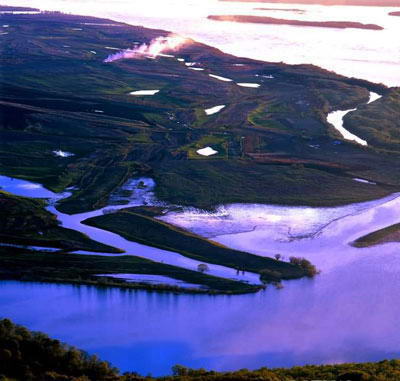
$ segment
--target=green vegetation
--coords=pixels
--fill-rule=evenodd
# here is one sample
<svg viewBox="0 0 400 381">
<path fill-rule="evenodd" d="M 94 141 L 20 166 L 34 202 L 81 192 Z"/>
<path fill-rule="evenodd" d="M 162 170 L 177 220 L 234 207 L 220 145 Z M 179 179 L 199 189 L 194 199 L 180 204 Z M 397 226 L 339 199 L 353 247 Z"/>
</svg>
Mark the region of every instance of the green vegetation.
<svg viewBox="0 0 400 381">
<path fill-rule="evenodd" d="M 304 258 L 292 257 L 289 258 L 290 263 L 303 269 L 306 273 L 307 277 L 312 278 L 316 276 L 319 272 L 315 266 L 308 260 Z"/>
<path fill-rule="evenodd" d="M 61 227 L 55 215 L 45 210 L 46 202 L 42 200 L 16 196 L 6 192 L 0 191 L 0 214 L 2 217 L 0 220 L 0 242 L 5 243 L 19 245 L 28 245 L 57 248 L 69 251 L 81 250 L 99 252 L 122 253 L 122 250 L 95 241 L 91 239 L 84 234 L 74 230 Z"/>
<path fill-rule="evenodd" d="M 162 57 L 152 60 L 123 60 L 105 64 L 103 60 L 114 51 L 108 48 L 132 48 L 132 41 L 146 42 L 167 32 L 131 26 L 103 19 L 54 13 L 46 13 L 38 15 L 1 15 L 9 26 L 7 35 L 2 36 L 0 64 L 3 70 L 0 79 L 0 173 L 41 183 L 53 191 L 60 191 L 70 186 L 76 187 L 71 197 L 62 201 L 57 208 L 66 213 L 84 212 L 106 205 L 109 194 L 132 176 L 149 175 L 157 180 L 157 196 L 163 200 L 183 205 L 211 208 L 219 203 L 244 202 L 321 205 L 336 205 L 379 198 L 400 189 L 400 163 L 395 134 L 399 113 L 396 91 L 365 81 L 346 78 L 310 65 L 293 66 L 277 63 L 268 63 L 230 56 L 210 47 L 193 42 L 183 47 L 176 55 L 205 68 L 201 73 L 189 69 L 177 59 Z M 371 142 L 368 148 L 341 141 L 339 135 L 326 122 L 326 115 L 330 110 L 350 108 L 367 101 L 369 89 L 385 95 L 375 110 L 375 103 L 361 108 L 350 129 Z M 214 145 L 220 155 L 206 159 L 193 152 L 202 144 Z M 129 97 L 130 90 L 161 89 L 157 95 L 148 97 Z M 206 116 L 203 109 L 224 104 L 228 106 L 218 114 Z M 257 89 L 239 87 L 234 83 L 256 81 L 262 85 Z M 56 157 L 51 151 L 61 149 L 75 154 L 67 158 Z M 386 125 L 378 140 L 367 135 L 380 128 L 383 119 Z M 351 177 L 369 178 L 376 186 L 352 182 Z M 210 73 L 232 78 L 233 82 L 222 82 L 208 76 Z M 389 155 L 381 153 L 382 139 L 387 141 Z M 304 168 L 295 170 L 292 166 L 302 162 Z M 86 24 L 115 24 L 119 27 Z M 273 79 L 264 79 L 263 75 L 273 75 Z M 374 107 L 374 117 L 368 117 Z"/>
<path fill-rule="evenodd" d="M 360 248 L 369 247 L 386 243 L 393 242 L 400 242 L 400 224 L 395 224 L 384 228 L 368 234 L 359 238 L 352 243 L 353 246 Z"/>
<path fill-rule="evenodd" d="M 399 154 L 400 133 L 398 126 L 398 116 L 400 112 L 400 89 L 394 88 L 382 98 L 370 104 L 362 106 L 356 112 L 348 114 L 345 118 L 345 127 L 356 134 L 360 134 L 369 144 L 383 152 Z"/>
<path fill-rule="evenodd" d="M 260 158 L 260 165 L 256 165 L 249 160 L 196 160 L 180 161 L 178 166 L 175 162 L 166 162 L 162 164 L 161 170 L 153 174 L 156 184 L 156 194 L 158 198 L 168 200 L 177 205 L 194 206 L 205 209 L 212 209 L 217 205 L 227 203 L 270 203 L 292 205 L 327 206 L 333 206 L 361 201 L 365 201 L 383 197 L 395 191 L 396 187 L 380 185 L 374 186 L 354 181 L 350 176 L 346 175 L 344 169 L 320 165 L 306 164 L 298 167 L 294 160 L 281 163 L 274 163 L 271 157 Z M 317 191 L 319 196 L 313 198 L 309 197 Z M 367 174 L 366 178 L 375 178 Z"/>
<path fill-rule="evenodd" d="M 336 381 L 397 381 L 400 377 L 400 360 L 382 361 L 374 363 L 354 363 L 334 365 L 308 366 L 272 369 L 264 368 L 253 371 L 245 369 L 233 372 L 223 372 L 207 371 L 203 369 L 195 370 L 178 365 L 172 368 L 173 375 L 157 378 L 149 376 L 143 377 L 136 373 L 128 373 L 121 375 L 118 370 L 95 356 L 91 356 L 75 348 L 55 340 L 40 332 L 32 332 L 21 326 L 13 324 L 9 319 L 2 319 L 0 323 L 0 381 L 7 381 L 168 381 L 301 381 L 317 380 Z"/>
<path fill-rule="evenodd" d="M 187 151 L 189 159 L 199 160 L 206 160 L 222 158 L 227 158 L 227 147 L 229 139 L 226 135 L 221 134 L 219 135 L 207 135 L 203 136 L 197 141 L 191 144 L 186 147 L 182 147 L 181 150 Z M 211 157 L 207 157 L 199 155 L 196 151 L 207 146 L 212 146 L 212 148 L 219 152 Z"/>
<path fill-rule="evenodd" d="M 0 321 L 0 380 L 5 381 L 104 381 L 117 380 L 118 371 L 107 363 L 99 360 L 97 357 L 88 355 L 83 352 L 64 344 L 57 340 L 50 339 L 47 335 L 40 333 L 32 332 L 21 326 L 14 325 L 10 320 L 5 319 Z"/>
<path fill-rule="evenodd" d="M 238 294 L 256 292 L 264 287 L 256 286 L 223 278 L 216 277 L 194 270 L 190 270 L 153 261 L 133 255 L 115 256 L 108 256 L 50 253 L 17 248 L 0 247 L 0 278 L 30 281 L 37 281 L 61 283 L 84 284 L 100 286 L 114 286 L 124 288 L 153 290 L 157 291 L 220 294 Z M 97 277 L 96 274 L 143 274 L 162 275 L 206 287 L 193 289 L 165 285 L 153 285 L 145 283 L 132 283 L 110 277 Z"/>
<path fill-rule="evenodd" d="M 296 263 L 294 265 L 267 257 L 263 257 L 231 249 L 154 218 L 149 211 L 143 208 L 128 208 L 112 213 L 103 215 L 85 220 L 83 223 L 116 233 L 129 240 L 171 251 L 178 252 L 183 255 L 199 261 L 221 265 L 244 271 L 248 271 L 262 274 L 263 280 L 273 282 L 285 279 L 299 278 L 308 275 L 308 271 Z"/>
</svg>

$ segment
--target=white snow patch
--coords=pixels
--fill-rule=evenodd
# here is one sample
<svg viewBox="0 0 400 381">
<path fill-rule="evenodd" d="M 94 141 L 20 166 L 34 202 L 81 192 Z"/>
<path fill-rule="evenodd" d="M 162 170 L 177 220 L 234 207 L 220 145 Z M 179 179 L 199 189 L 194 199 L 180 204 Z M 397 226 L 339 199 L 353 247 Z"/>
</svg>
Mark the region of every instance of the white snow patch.
<svg viewBox="0 0 400 381">
<path fill-rule="evenodd" d="M 351 110 L 339 111 L 335 111 L 328 114 L 327 119 L 328 123 L 332 124 L 335 128 L 337 130 L 340 132 L 344 139 L 348 140 L 353 141 L 361 145 L 366 146 L 368 145 L 366 141 L 353 134 L 347 130 L 343 127 L 344 122 L 343 121 L 344 116 L 349 113 L 356 110 L 357 109 L 349 109 Z"/>
<path fill-rule="evenodd" d="M 217 105 L 219 106 L 215 106 L 211 108 L 207 109 L 204 110 L 207 115 L 211 115 L 217 113 L 225 107 L 225 105 Z"/>
<path fill-rule="evenodd" d="M 209 74 L 210 77 L 217 79 L 221 81 L 230 82 L 234 81 L 231 79 L 216 75 L 212 74 Z"/>
<path fill-rule="evenodd" d="M 139 96 L 143 95 L 145 96 L 149 95 L 153 95 L 157 94 L 160 90 L 141 90 L 137 91 L 134 91 L 129 93 L 129 95 L 134 95 Z"/>
<path fill-rule="evenodd" d="M 382 98 L 382 96 L 376 93 L 372 92 L 370 92 L 370 98 L 368 102 L 368 104 L 369 104 L 381 98 Z"/>
<path fill-rule="evenodd" d="M 243 87 L 256 88 L 260 87 L 260 84 L 254 83 L 237 83 L 237 85 Z"/>
<path fill-rule="evenodd" d="M 367 184 L 376 185 L 376 183 L 365 179 L 357 178 L 353 178 L 353 180 L 358 182 Z"/>
<path fill-rule="evenodd" d="M 214 155 L 218 153 L 219 152 L 210 147 L 205 147 L 205 148 L 197 150 L 196 152 L 200 155 L 205 156 L 210 156 Z"/>
</svg>

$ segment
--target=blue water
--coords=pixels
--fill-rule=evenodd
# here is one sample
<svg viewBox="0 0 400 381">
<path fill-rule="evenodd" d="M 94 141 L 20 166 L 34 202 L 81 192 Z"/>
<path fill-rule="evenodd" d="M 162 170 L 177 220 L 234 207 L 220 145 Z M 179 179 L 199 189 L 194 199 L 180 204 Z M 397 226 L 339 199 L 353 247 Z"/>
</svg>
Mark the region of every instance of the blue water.
<svg viewBox="0 0 400 381">
<path fill-rule="evenodd" d="M 360 260 L 357 272 L 353 266 L 345 266 L 334 272 L 325 273 L 315 280 L 303 280 L 287 282 L 283 290 L 269 289 L 254 295 L 226 296 L 177 295 L 138 291 L 11 281 L 0 281 L 0 316 L 9 318 L 32 329 L 41 331 L 101 357 L 124 371 L 136 371 L 142 374 L 165 375 L 175 364 L 219 370 L 233 370 L 244 367 L 252 369 L 264 366 L 284 366 L 352 361 L 373 361 L 400 356 L 400 333 L 398 329 L 400 277 L 393 269 L 399 262 L 380 265 L 381 260 Z"/>
</svg>

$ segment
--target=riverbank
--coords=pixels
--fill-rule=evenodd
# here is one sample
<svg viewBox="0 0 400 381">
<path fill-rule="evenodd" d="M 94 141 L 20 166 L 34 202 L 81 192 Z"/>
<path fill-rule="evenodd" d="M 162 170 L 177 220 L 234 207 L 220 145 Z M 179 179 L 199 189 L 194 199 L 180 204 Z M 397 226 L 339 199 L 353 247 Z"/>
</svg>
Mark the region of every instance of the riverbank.
<svg viewBox="0 0 400 381">
<path fill-rule="evenodd" d="M 155 262 L 136 256 L 120 256 L 116 257 L 57 253 L 50 253 L 17 248 L 0 247 L 0 278 L 4 280 L 17 280 L 43 282 L 89 285 L 104 287 L 116 287 L 124 289 L 132 289 L 164 292 L 202 294 L 239 294 L 257 292 L 265 287 L 259 285 L 252 285 L 227 279 L 215 277 L 204 273 Z M 149 274 L 162 275 L 197 285 L 190 288 L 186 288 L 167 284 L 154 285 L 143 282 L 128 282 L 122 279 L 117 279 L 112 276 L 120 273 L 131 274 Z"/>
<path fill-rule="evenodd" d="M 232 268 L 238 272 L 249 272 L 258 273 L 264 282 L 279 282 L 283 280 L 296 279 L 307 276 L 312 277 L 316 275 L 316 271 L 308 272 L 306 268 L 289 263 L 234 250 L 169 224 L 155 218 L 161 215 L 158 210 L 141 208 L 130 208 L 85 220 L 81 223 L 105 230 L 111 231 L 129 240 L 155 247 L 180 253 L 185 256 L 196 260 Z"/>
<path fill-rule="evenodd" d="M 146 274 L 169 275 L 164 273 L 159 274 L 158 264 L 163 269 L 166 264 L 184 267 L 185 282 L 197 284 L 197 274 L 206 273 L 211 276 L 225 277 L 227 282 L 223 289 L 216 284 L 207 284 L 208 293 L 231 293 L 256 292 L 263 288 L 258 277 L 265 283 L 277 283 L 284 279 L 296 279 L 306 276 L 313 277 L 317 271 L 311 266 L 303 266 L 254 255 L 230 249 L 156 219 L 165 209 L 160 207 L 133 207 L 125 209 L 120 205 L 120 211 L 111 209 L 105 214 L 100 210 L 90 213 L 71 217 L 58 212 L 52 207 L 48 207 L 54 214 L 43 208 L 47 205 L 43 200 L 21 197 L 2 192 L 0 196 L 0 206 L 4 209 L 11 209 L 11 213 L 4 213 L 3 226 L 1 238 L 3 243 L 2 252 L 5 270 L 13 269 L 11 279 L 21 279 L 63 281 L 86 284 L 103 284 L 152 289 L 156 288 L 173 291 L 178 290 L 175 284 L 170 285 L 171 280 L 167 280 L 160 286 L 149 285 L 145 286 L 139 281 L 133 284 L 112 278 L 112 274 L 124 274 L 135 273 L 135 269 L 128 266 L 124 269 L 119 255 L 113 263 L 112 254 L 125 253 L 134 261 L 140 261 L 143 256 L 153 259 L 153 270 L 147 270 Z M 71 272 L 71 268 L 81 269 L 93 260 L 93 267 L 100 257 L 94 255 L 88 256 L 87 250 L 96 251 L 106 260 L 121 267 L 109 274 L 111 279 L 105 279 L 110 268 L 99 268 L 83 275 L 77 270 Z M 43 191 L 41 187 L 25 181 L 2 177 L 4 189 L 22 190 L 23 194 L 40 195 Z M 29 255 L 40 258 L 33 273 L 21 267 L 21 262 L 33 260 Z M 131 200 L 139 205 L 146 199 L 151 199 L 151 189 L 140 189 L 143 199 Z M 55 276 L 50 268 L 54 267 L 52 255 L 56 257 L 59 276 Z M 50 204 L 61 197 L 46 190 L 45 194 L 50 193 Z M 69 259 L 62 252 L 77 252 L 84 255 L 73 256 Z M 72 267 L 68 263 L 72 259 L 83 262 Z M 108 246 L 109 241 L 116 244 L 118 249 Z M 143 184 L 148 180 L 144 179 L 132 183 Z M 52 253 L 44 253 L 46 245 Z M 95 274 L 104 274 L 104 278 L 97 278 Z M 249 286 L 242 283 L 236 280 L 250 282 Z M 78 243 L 78 238 L 83 239 L 83 243 Z M 96 226 L 97 230 L 85 225 Z M 69 226 L 70 228 L 60 227 L 59 225 Z M 173 277 L 179 279 L 180 273 Z M 116 234 L 107 233 L 106 230 L 111 231 Z M 122 237 L 134 242 L 130 243 Z"/>
<path fill-rule="evenodd" d="M 400 224 L 396 224 L 389 226 L 366 235 L 358 238 L 352 243 L 354 247 L 361 248 L 369 247 L 383 244 L 393 242 L 400 242 Z"/>
<path fill-rule="evenodd" d="M 66 251 L 74 251 L 81 250 L 93 252 L 117 253 L 123 253 L 123 250 L 91 240 L 88 236 L 78 231 L 62 227 L 56 216 L 45 209 L 47 202 L 42 199 L 35 199 L 17 196 L 0 190 L 0 213 L 2 216 L 0 223 L 0 242 L 10 244 L 9 250 L 12 250 L 12 245 L 21 246 L 35 246 L 53 248 L 57 248 Z M 5 185 L 0 181 L 0 187 Z"/>
<path fill-rule="evenodd" d="M 333 365 L 270 369 L 265 367 L 252 371 L 245 369 L 234 372 L 218 372 L 201 369 L 192 369 L 179 365 L 172 367 L 173 376 L 158 377 L 142 376 L 133 371 L 121 375 L 120 371 L 108 363 L 94 356 L 90 356 L 76 348 L 49 337 L 45 333 L 33 332 L 4 318 L 0 323 L 0 348 L 3 361 L 0 362 L 0 375 L 5 381 L 9 380 L 24 381 L 30 378 L 34 380 L 54 379 L 76 381 L 84 378 L 90 381 L 153 381 L 157 380 L 164 381 L 174 380 L 179 381 L 212 381 L 251 380 L 260 379 L 267 381 L 287 380 L 332 379 L 337 381 L 354 380 L 364 381 L 378 379 L 382 381 L 395 381 L 400 371 L 400 360 L 383 361 L 375 363 L 352 363 Z M 11 343 L 18 345 L 18 352 Z"/>
</svg>

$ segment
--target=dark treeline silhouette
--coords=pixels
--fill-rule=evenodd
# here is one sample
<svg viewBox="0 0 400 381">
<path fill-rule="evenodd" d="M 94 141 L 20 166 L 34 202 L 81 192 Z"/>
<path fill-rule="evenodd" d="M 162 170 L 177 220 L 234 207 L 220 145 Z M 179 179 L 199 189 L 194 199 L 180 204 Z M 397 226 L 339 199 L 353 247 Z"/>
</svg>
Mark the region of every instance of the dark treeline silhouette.
<svg viewBox="0 0 400 381">
<path fill-rule="evenodd" d="M 32 332 L 22 326 L 16 325 L 7 319 L 0 320 L 0 381 L 157 381 L 255 381 L 325 380 L 344 381 L 395 381 L 400 379 L 400 360 L 394 360 L 371 363 L 312 366 L 273 369 L 263 368 L 253 371 L 244 369 L 234 372 L 221 372 L 207 371 L 203 369 L 195 370 L 178 365 L 172 367 L 172 375 L 159 378 L 143 377 L 136 373 L 126 373 L 121 375 L 119 371 L 106 362 L 68 345 L 55 340 L 40 332 Z"/>
</svg>

